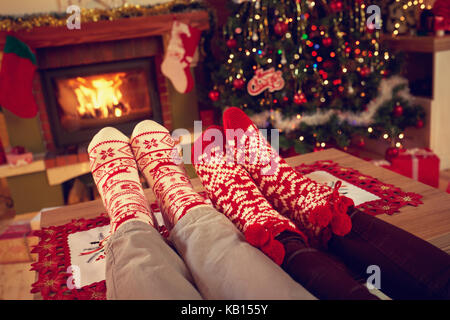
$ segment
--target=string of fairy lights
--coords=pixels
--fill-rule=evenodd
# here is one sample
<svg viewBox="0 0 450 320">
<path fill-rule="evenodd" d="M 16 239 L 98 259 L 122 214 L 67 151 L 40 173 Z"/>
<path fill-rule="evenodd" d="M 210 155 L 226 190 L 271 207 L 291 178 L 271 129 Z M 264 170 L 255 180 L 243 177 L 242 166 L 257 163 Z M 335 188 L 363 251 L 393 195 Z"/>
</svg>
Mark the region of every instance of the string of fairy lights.
<svg viewBox="0 0 450 320">
<path fill-rule="evenodd" d="M 433 7 L 430 5 L 426 5 L 423 0 L 416 0 L 412 1 L 410 0 L 406 1 L 402 0 L 395 0 L 396 3 L 403 3 L 402 9 L 403 9 L 405 13 L 407 10 L 416 10 L 420 8 L 422 10 L 426 9 L 430 9 Z M 392 32 L 392 36 L 398 36 L 400 33 L 400 28 L 404 25 L 405 25 L 407 20 L 404 14 L 401 15 L 401 16 L 395 19 L 394 24 L 394 29 Z"/>
</svg>

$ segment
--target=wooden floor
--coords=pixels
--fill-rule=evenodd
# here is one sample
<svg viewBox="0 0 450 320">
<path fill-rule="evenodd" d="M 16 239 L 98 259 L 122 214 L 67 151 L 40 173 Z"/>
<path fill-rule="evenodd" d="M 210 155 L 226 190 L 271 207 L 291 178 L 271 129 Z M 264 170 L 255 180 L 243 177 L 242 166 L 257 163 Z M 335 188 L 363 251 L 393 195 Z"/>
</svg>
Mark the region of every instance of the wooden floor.
<svg viewBox="0 0 450 320">
<path fill-rule="evenodd" d="M 35 271 L 29 271 L 31 262 L 26 263 L 0 264 L 0 300 L 14 300 L 33 299 L 33 296 L 30 292 L 31 285 L 35 280 Z M 7 227 L 11 222 L 19 220 L 26 220 L 30 219 L 36 215 L 36 212 L 32 213 L 19 215 L 13 219 L 8 219 L 0 220 L 0 231 Z M 444 190 L 445 192 L 450 181 L 450 170 L 441 172 L 439 189 Z M 440 239 L 434 239 L 433 244 L 437 245 Z M 444 238 L 442 241 L 446 241 Z M 449 252 L 450 247 L 449 250 L 444 250 Z"/>
</svg>

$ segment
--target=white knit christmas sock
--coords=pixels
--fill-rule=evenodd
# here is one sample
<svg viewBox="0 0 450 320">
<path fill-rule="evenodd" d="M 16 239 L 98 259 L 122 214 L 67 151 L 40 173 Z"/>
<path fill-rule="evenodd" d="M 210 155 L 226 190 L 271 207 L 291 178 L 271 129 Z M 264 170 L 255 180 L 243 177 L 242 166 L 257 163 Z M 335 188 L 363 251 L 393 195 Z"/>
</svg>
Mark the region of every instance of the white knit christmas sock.
<svg viewBox="0 0 450 320">
<path fill-rule="evenodd" d="M 153 216 L 148 202 L 139 179 L 137 165 L 129 144 L 129 138 L 114 128 L 108 127 L 99 131 L 93 138 L 88 147 L 91 172 L 106 209 L 111 219 L 111 232 L 115 232 L 119 227 L 128 222 L 139 220 L 154 226 Z"/>
<path fill-rule="evenodd" d="M 192 90 L 194 86 L 194 80 L 192 76 L 190 68 L 192 60 L 200 39 L 201 31 L 179 21 L 174 21 L 172 26 L 171 35 L 161 67 L 162 73 L 170 80 L 177 91 L 181 93 L 186 93 Z"/>
<path fill-rule="evenodd" d="M 275 237 L 284 231 L 290 231 L 299 234 L 307 242 L 306 238 L 291 221 L 277 212 L 263 196 L 246 170 L 234 162 L 225 158 L 222 128 L 215 126 L 211 126 L 194 142 L 192 153 L 192 162 L 201 181 L 215 207 L 231 220 L 236 227 L 243 233 L 247 241 L 252 245 L 260 249 L 275 262 L 280 265 L 283 261 L 285 252 L 283 246 Z M 221 141 L 210 141 L 210 137 L 215 137 Z"/>
<path fill-rule="evenodd" d="M 173 162 L 177 155 L 177 150 L 175 147 L 175 143 L 167 129 L 155 122 L 150 120 L 146 120 L 139 123 L 134 130 L 130 142 L 139 167 L 155 194 L 166 222 L 169 228 L 173 227 L 188 211 L 201 205 L 205 205 L 210 206 L 204 198 L 194 191 L 189 179 L 186 174 L 184 168 Z"/>
</svg>

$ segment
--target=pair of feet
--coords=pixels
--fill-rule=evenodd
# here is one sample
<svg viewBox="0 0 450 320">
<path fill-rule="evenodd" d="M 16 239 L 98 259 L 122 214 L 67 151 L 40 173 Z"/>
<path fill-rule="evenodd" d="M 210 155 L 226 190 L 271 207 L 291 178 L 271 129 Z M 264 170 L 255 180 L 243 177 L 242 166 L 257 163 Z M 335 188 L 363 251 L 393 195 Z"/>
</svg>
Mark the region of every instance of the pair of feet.
<svg viewBox="0 0 450 320">
<path fill-rule="evenodd" d="M 303 235 L 304 239 L 308 238 L 310 244 L 319 245 L 325 244 L 333 233 L 340 236 L 346 235 L 351 230 L 351 221 L 347 213 L 348 208 L 353 206 L 353 200 L 338 194 L 339 185 L 334 190 L 325 185 L 317 183 L 300 174 L 286 163 L 270 145 L 258 129 L 242 110 L 232 106 L 223 113 L 223 127 L 213 126 L 207 129 L 194 144 L 192 151 L 192 162 L 212 202 L 218 210 L 222 212 L 245 234 L 248 241 L 261 249 L 274 258 L 274 248 L 281 246 L 273 239 L 284 230 L 293 231 Z"/>
</svg>

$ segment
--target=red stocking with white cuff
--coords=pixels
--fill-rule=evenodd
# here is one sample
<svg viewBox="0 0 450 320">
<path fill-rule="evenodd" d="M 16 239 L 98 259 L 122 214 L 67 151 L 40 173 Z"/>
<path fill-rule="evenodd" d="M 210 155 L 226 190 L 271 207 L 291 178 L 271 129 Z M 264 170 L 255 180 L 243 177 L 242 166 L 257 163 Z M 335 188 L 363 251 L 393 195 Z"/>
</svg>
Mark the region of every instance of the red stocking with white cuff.
<svg viewBox="0 0 450 320">
<path fill-rule="evenodd" d="M 254 246 L 259 248 L 275 262 L 280 265 L 283 261 L 285 252 L 283 246 L 275 237 L 284 231 L 291 231 L 300 235 L 307 242 L 306 238 L 291 221 L 278 213 L 263 196 L 245 169 L 225 157 L 224 149 L 223 132 L 221 128 L 213 126 L 208 128 L 201 137 L 195 141 L 192 152 L 192 162 L 201 181 L 215 207 L 231 220 L 239 230 L 243 232 L 247 241 Z M 210 137 L 216 137 L 216 141 L 210 142 Z"/>
<path fill-rule="evenodd" d="M 223 118 L 224 128 L 227 133 L 227 143 L 235 153 L 235 159 L 251 176 L 262 193 L 279 212 L 289 217 L 306 233 L 309 238 L 320 238 L 319 242 L 327 242 L 330 235 L 329 229 L 337 235 L 342 236 L 351 231 L 351 220 L 347 214 L 347 209 L 354 204 L 351 199 L 339 195 L 338 187 L 334 190 L 327 186 L 316 182 L 300 174 L 285 162 L 270 145 L 246 114 L 240 108 L 232 107 L 224 111 Z"/>
<path fill-rule="evenodd" d="M 172 26 L 171 35 L 161 67 L 162 73 L 170 80 L 177 91 L 181 93 L 187 93 L 191 91 L 194 86 L 194 80 L 190 69 L 194 54 L 197 48 L 201 34 L 200 30 L 197 29 L 179 21 L 174 21 Z"/>
</svg>

